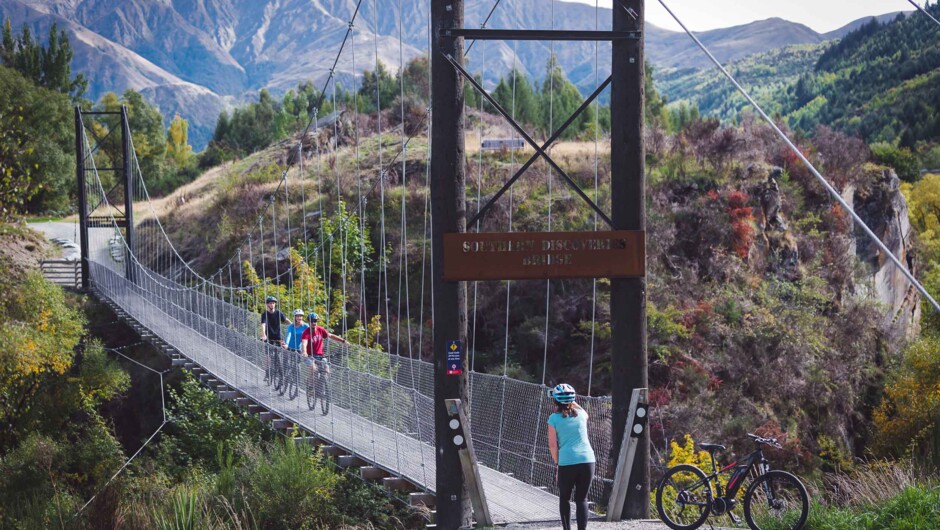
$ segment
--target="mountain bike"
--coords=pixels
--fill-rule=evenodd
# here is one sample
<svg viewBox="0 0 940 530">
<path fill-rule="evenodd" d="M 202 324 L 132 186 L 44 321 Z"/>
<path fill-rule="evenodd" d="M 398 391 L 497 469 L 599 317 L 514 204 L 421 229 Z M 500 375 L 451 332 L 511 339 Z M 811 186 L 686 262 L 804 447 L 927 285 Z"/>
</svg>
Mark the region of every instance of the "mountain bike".
<svg viewBox="0 0 940 530">
<path fill-rule="evenodd" d="M 273 387 L 275 391 L 280 391 L 285 381 L 282 363 L 283 352 L 282 348 L 278 348 L 270 351 L 268 367 L 269 382 Z"/>
<path fill-rule="evenodd" d="M 317 398 L 320 400 L 321 414 L 325 416 L 329 412 L 331 397 L 329 375 L 326 370 L 328 362 L 324 359 L 315 359 L 313 360 L 316 368 L 312 375 L 308 372 L 306 380 L 306 392 L 307 402 L 309 410 L 315 410 Z"/>
<path fill-rule="evenodd" d="M 797 477 L 785 471 L 771 469 L 763 454 L 764 446 L 783 448 L 775 438 L 766 438 L 748 434 L 758 447 L 742 463 L 734 462 L 718 470 L 715 454 L 725 450 L 725 446 L 717 444 L 698 444 L 701 449 L 710 452 L 712 463 L 712 473 L 708 475 L 696 466 L 682 464 L 669 468 L 660 483 L 656 493 L 656 506 L 661 519 L 666 525 L 675 530 L 692 530 L 702 526 L 710 515 L 720 516 L 727 514 L 735 524 L 741 523 L 733 512 L 738 503 L 738 494 L 748 475 L 753 471 L 756 476 L 743 494 L 743 509 L 747 525 L 754 530 L 800 530 L 805 525 L 809 510 L 809 498 L 805 487 Z M 719 477 L 724 474 L 730 474 L 723 490 Z"/>
<path fill-rule="evenodd" d="M 279 393 L 282 397 L 285 393 L 289 401 L 297 397 L 299 390 L 299 374 L 305 363 L 299 362 L 300 350 L 286 349 L 281 352 L 281 365 L 282 383 Z"/>
<path fill-rule="evenodd" d="M 263 383 L 269 386 L 273 385 L 275 380 L 273 372 L 274 372 L 273 365 L 276 353 L 271 353 L 277 351 L 271 346 L 280 347 L 281 341 L 279 340 L 268 340 L 263 341 L 264 345 L 263 360 L 262 360 L 264 371 Z"/>
<path fill-rule="evenodd" d="M 298 372 L 301 368 L 297 366 L 296 357 L 297 350 L 281 349 L 271 356 L 271 380 L 273 381 L 274 389 L 281 396 L 287 395 L 289 400 L 295 399 L 299 391 L 298 384 Z"/>
</svg>

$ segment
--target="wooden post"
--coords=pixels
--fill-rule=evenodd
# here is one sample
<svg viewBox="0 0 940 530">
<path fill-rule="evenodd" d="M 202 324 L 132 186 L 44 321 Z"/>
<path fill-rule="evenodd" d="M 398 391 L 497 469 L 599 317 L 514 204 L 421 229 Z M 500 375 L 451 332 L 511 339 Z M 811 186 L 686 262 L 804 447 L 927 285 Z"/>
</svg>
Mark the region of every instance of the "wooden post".
<svg viewBox="0 0 940 530">
<path fill-rule="evenodd" d="M 466 348 L 458 349 L 461 365 L 460 373 L 448 373 L 448 347 L 456 341 L 463 346 L 467 344 L 467 313 L 466 286 L 464 282 L 444 282 L 443 277 L 444 233 L 464 232 L 466 223 L 465 194 L 463 110 L 464 106 L 463 79 L 446 58 L 450 54 L 459 65 L 463 63 L 463 38 L 441 38 L 441 29 L 462 28 L 464 16 L 464 0 L 436 0 L 431 3 L 432 34 L 431 43 L 431 67 L 433 72 L 431 89 L 432 109 L 430 186 L 432 208 L 433 338 L 435 372 L 434 387 L 437 527 L 449 530 L 470 526 L 471 505 L 457 446 L 452 443 L 448 428 L 449 417 L 445 404 L 445 399 L 459 399 L 468 404 L 469 389 L 468 385 Z"/>
<path fill-rule="evenodd" d="M 478 527 L 489 527 L 494 525 L 488 506 L 483 485 L 473 447 L 470 425 L 463 408 L 461 400 L 455 399 L 447 399 L 445 403 L 452 419 L 449 424 L 450 434 L 452 438 L 459 435 L 464 446 L 459 449 L 460 460 L 470 496 L 475 520 Z M 452 439 L 453 444 L 460 446 L 456 441 Z M 452 423 L 456 420 L 457 424 Z"/>
<path fill-rule="evenodd" d="M 647 389 L 634 389 L 632 395 L 628 417 L 623 433 L 623 437 L 620 447 L 618 459 L 610 497 L 608 504 L 607 521 L 620 521 L 627 492 L 629 488 L 631 475 L 637 446 L 640 438 L 629 434 L 636 418 L 637 403 L 647 403 Z"/>
<path fill-rule="evenodd" d="M 78 202 L 81 274 L 81 289 L 87 291 L 89 287 L 89 255 L 88 228 L 87 193 L 85 169 L 85 161 L 84 130 L 81 107 L 75 106 L 76 173 L 78 184 Z"/>
<path fill-rule="evenodd" d="M 612 219 L 617 230 L 645 230 L 646 219 L 644 146 L 643 140 L 644 104 L 644 47 L 642 38 L 638 40 L 618 40 L 612 44 L 611 128 L 611 169 Z M 646 282 L 644 278 L 611 279 L 612 379 L 615 383 L 612 389 L 612 448 L 620 448 L 627 417 L 630 394 L 634 389 L 648 388 L 646 332 Z M 626 519 L 649 518 L 649 437 L 645 433 L 638 441 L 635 461 L 630 475 L 632 483 L 627 494 L 622 515 Z M 613 31 L 644 30 L 644 0 L 619 0 L 614 3 L 612 26 Z"/>
</svg>

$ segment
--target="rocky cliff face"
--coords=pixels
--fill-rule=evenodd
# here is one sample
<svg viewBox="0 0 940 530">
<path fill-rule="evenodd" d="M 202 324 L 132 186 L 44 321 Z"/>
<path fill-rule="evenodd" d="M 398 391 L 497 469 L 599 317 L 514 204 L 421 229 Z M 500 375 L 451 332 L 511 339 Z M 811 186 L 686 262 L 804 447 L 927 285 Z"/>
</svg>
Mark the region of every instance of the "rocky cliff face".
<svg viewBox="0 0 940 530">
<path fill-rule="evenodd" d="M 921 308 L 919 294 L 903 273 L 875 244 L 860 225 L 847 224 L 849 233 L 834 237 L 840 243 L 831 249 L 839 256 L 832 258 L 834 263 L 844 263 L 849 271 L 856 259 L 864 268 L 849 274 L 836 296 L 840 304 L 843 297 L 856 295 L 871 296 L 885 306 L 886 324 L 900 336 L 910 336 L 918 334 Z M 868 165 L 854 182 L 845 186 L 842 197 L 908 270 L 916 276 L 917 264 L 913 246 L 913 229 L 909 221 L 907 203 L 899 188 L 900 180 L 892 169 Z M 800 255 L 797 236 L 780 216 L 776 224 L 767 219 L 768 211 L 779 211 L 789 199 L 781 194 L 767 194 L 767 185 L 762 183 L 752 187 L 752 194 L 761 197 L 761 214 L 758 218 L 758 233 L 749 250 L 748 263 L 753 271 L 768 274 L 785 281 L 797 281 L 802 277 L 804 264 Z M 845 223 L 852 223 L 851 219 L 845 214 Z"/>
<path fill-rule="evenodd" d="M 846 188 L 843 193 L 844 198 L 861 218 L 912 274 L 917 272 L 916 257 L 913 252 L 913 229 L 909 221 L 907 204 L 899 188 L 900 180 L 893 170 L 881 168 L 867 168 L 865 177 L 860 183 Z M 860 226 L 855 226 L 852 249 L 860 261 L 870 268 L 871 277 L 868 287 L 873 295 L 890 310 L 887 317 L 894 328 L 905 335 L 917 334 L 921 310 L 920 295 L 894 263 L 871 240 Z"/>
</svg>

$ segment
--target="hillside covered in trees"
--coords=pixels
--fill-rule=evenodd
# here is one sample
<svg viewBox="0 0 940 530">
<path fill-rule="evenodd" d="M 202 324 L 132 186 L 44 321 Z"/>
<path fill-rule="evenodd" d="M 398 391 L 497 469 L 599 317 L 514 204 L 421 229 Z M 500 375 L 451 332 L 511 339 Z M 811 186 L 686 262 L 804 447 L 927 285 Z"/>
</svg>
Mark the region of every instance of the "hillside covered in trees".
<svg viewBox="0 0 940 530">
<path fill-rule="evenodd" d="M 886 142 L 915 150 L 922 143 L 934 144 L 940 140 L 940 121 L 937 106 L 940 99 L 940 33 L 935 23 L 922 13 L 915 12 L 884 22 L 874 19 L 837 41 L 816 45 L 792 47 L 746 58 L 732 64 L 730 70 L 768 112 L 780 114 L 794 129 L 812 132 L 820 123 L 854 136 L 858 136 L 871 143 Z M 702 115 L 735 120 L 739 111 L 746 110 L 748 104 L 715 69 L 704 71 L 670 71 L 657 80 L 661 89 L 674 101 L 698 106 Z M 928 8 L 935 17 L 940 14 L 940 7 L 936 3 Z"/>
</svg>

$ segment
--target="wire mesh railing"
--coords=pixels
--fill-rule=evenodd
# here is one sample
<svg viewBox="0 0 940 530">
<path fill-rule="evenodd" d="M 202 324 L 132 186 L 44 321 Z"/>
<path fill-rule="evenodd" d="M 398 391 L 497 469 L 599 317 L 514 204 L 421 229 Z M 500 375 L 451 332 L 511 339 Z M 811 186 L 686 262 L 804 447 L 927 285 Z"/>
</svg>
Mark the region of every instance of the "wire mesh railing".
<svg viewBox="0 0 940 530">
<path fill-rule="evenodd" d="M 309 409 L 302 395 L 294 399 L 274 393 L 264 382 L 265 357 L 286 351 L 258 340 L 261 316 L 194 288 L 189 288 L 141 265 L 133 253 L 124 252 L 133 263 L 135 282 L 127 279 L 126 265 L 112 260 L 109 243 L 115 232 L 109 229 L 91 229 L 99 252 L 91 252 L 90 278 L 95 289 L 122 307 L 133 318 L 212 373 L 219 380 L 287 418 L 381 466 L 433 491 L 435 487 L 433 470 L 434 452 L 433 364 L 353 345 L 328 342 L 333 411 L 325 416 Z M 548 451 L 546 421 L 554 408 L 542 385 L 515 380 L 508 377 L 470 372 L 472 395 L 469 409 L 473 441 L 479 462 L 487 468 L 556 495 L 555 467 Z M 610 398 L 581 396 L 577 399 L 591 417 L 589 435 L 597 457 L 597 473 L 588 498 L 602 504 L 614 474 L 610 464 Z M 300 355 L 292 358 L 291 369 L 302 370 Z"/>
</svg>

